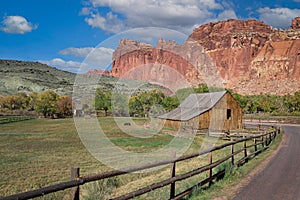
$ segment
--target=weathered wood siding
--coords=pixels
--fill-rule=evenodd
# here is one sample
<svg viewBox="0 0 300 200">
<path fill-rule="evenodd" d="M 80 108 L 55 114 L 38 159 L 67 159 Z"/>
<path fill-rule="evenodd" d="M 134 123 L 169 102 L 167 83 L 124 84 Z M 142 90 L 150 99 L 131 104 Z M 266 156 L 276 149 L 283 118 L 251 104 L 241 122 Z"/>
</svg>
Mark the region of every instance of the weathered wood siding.
<svg viewBox="0 0 300 200">
<path fill-rule="evenodd" d="M 178 130 L 181 127 L 187 127 L 199 129 L 223 130 L 242 129 L 242 110 L 240 106 L 237 102 L 232 96 L 231 94 L 227 93 L 220 100 L 211 110 L 207 111 L 196 117 L 192 119 L 187 121 L 183 121 L 165 120 L 165 127 L 167 127 Z M 227 115 L 230 114 L 230 116 Z"/>
<path fill-rule="evenodd" d="M 240 106 L 237 102 L 232 96 L 231 94 L 227 93 L 226 93 L 222 99 L 210 110 L 208 111 L 209 115 L 210 125 L 205 127 L 201 126 L 202 121 L 200 120 L 199 119 L 200 126 L 199 124 L 199 128 L 208 128 L 214 130 L 229 130 L 238 129 L 242 128 L 242 110 Z M 228 115 L 228 110 L 230 110 L 230 116 L 226 116 Z M 198 117 L 201 118 L 201 115 Z M 207 123 L 203 123 L 206 124 L 207 126 Z M 207 121 L 207 119 L 204 120 Z"/>
</svg>

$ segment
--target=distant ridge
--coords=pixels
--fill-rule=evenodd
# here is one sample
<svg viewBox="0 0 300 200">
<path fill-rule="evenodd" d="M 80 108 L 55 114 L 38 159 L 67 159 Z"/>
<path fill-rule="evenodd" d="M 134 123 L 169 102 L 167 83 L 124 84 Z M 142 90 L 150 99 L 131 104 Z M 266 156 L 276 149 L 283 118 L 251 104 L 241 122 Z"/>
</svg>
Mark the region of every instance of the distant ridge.
<svg viewBox="0 0 300 200">
<path fill-rule="evenodd" d="M 50 89 L 54 90 L 60 94 L 65 95 L 70 95 L 72 89 L 76 74 L 69 72 L 63 71 L 38 62 L 34 62 L 11 60 L 0 60 L 0 95 L 2 96 L 14 94 L 20 92 L 24 92 L 28 93 L 35 92 L 40 92 L 45 90 Z"/>
<path fill-rule="evenodd" d="M 12 60 L 0 60 L 0 96 L 4 96 L 11 95 L 21 92 L 29 93 L 36 92 L 38 93 L 48 89 L 53 90 L 60 95 L 65 95 L 72 96 L 74 83 L 76 76 L 92 76 L 84 80 L 92 80 L 81 85 L 80 83 L 78 84 L 82 91 L 86 91 L 93 90 L 90 88 L 100 88 L 108 90 L 112 90 L 116 87 L 121 91 L 131 93 L 132 91 L 137 92 L 156 89 L 158 90 L 167 91 L 166 89 L 160 86 L 151 84 L 145 81 L 123 80 L 118 84 L 119 78 L 102 75 L 101 74 L 101 78 L 97 77 L 99 75 L 77 74 L 57 69 L 48 65 L 37 62 L 22 61 Z M 125 84 L 136 85 L 143 87 L 135 88 L 136 87 L 128 88 Z M 92 85 L 97 82 L 97 85 Z M 93 80 L 99 80 L 97 81 L 92 81 Z"/>
</svg>

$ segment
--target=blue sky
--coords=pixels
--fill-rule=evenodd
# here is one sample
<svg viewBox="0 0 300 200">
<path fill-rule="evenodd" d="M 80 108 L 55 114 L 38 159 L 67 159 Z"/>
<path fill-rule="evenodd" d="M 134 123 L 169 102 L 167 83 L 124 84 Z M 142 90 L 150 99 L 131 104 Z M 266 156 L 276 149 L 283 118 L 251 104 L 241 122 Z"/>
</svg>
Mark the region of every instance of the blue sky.
<svg viewBox="0 0 300 200">
<path fill-rule="evenodd" d="M 192 32 L 192 30 L 202 24 L 214 21 L 230 19 L 246 19 L 253 18 L 261 20 L 270 25 L 277 28 L 288 29 L 293 18 L 300 15 L 300 0 L 266 0 L 264 1 L 222 0 L 110 0 L 30 0 L 0 0 L 0 59 L 9 59 L 31 61 L 39 61 L 64 70 L 75 72 L 87 55 L 91 52 L 88 61 L 86 65 L 93 68 L 105 68 L 110 61 L 113 50 L 116 45 L 108 46 L 98 45 L 121 32 L 135 28 L 152 27 L 162 27 L 178 31 L 188 35 Z"/>
</svg>

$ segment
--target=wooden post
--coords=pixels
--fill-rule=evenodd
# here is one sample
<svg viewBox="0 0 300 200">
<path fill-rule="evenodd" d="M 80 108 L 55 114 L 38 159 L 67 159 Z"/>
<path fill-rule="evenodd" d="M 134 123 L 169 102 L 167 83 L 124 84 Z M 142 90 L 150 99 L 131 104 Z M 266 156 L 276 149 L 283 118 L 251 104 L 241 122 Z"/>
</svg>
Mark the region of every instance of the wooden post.
<svg viewBox="0 0 300 200">
<path fill-rule="evenodd" d="M 254 139 L 254 146 L 255 152 L 257 151 L 257 141 L 255 137 Z M 255 157 L 257 154 L 257 153 L 255 153 Z"/>
<path fill-rule="evenodd" d="M 175 182 L 174 182 L 170 184 L 170 199 L 171 199 L 175 197 Z M 176 167 L 175 169 L 176 162 L 173 162 L 171 165 L 171 176 L 172 178 L 176 176 L 176 171 L 175 173 Z"/>
<path fill-rule="evenodd" d="M 212 152 L 211 152 L 208 154 L 209 158 L 209 164 L 212 164 Z M 212 168 L 210 168 L 209 171 L 209 179 L 211 179 L 212 175 Z M 212 184 L 212 180 L 210 180 L 209 183 L 209 188 Z"/>
<path fill-rule="evenodd" d="M 234 164 L 234 144 L 232 144 L 231 147 L 231 155 L 232 153 L 231 162 L 233 166 Z"/>
<path fill-rule="evenodd" d="M 175 182 L 174 182 L 170 184 L 170 199 L 173 199 L 175 196 L 175 190 L 176 190 L 175 186 Z M 171 168 L 170 172 L 171 174 L 171 178 L 172 178 L 176 176 L 176 162 L 172 162 L 174 163 L 171 163 Z M 172 152 L 174 160 L 176 159 L 176 152 Z"/>
<path fill-rule="evenodd" d="M 245 140 L 244 142 L 244 157 L 246 158 L 247 156 L 247 144 Z M 245 159 L 245 162 L 248 162 L 248 160 L 249 159 Z"/>
<path fill-rule="evenodd" d="M 78 167 L 72 167 L 71 170 L 71 180 L 75 180 L 75 179 L 79 178 L 80 174 L 80 168 Z M 79 200 L 79 186 L 71 188 L 71 200 Z"/>
</svg>

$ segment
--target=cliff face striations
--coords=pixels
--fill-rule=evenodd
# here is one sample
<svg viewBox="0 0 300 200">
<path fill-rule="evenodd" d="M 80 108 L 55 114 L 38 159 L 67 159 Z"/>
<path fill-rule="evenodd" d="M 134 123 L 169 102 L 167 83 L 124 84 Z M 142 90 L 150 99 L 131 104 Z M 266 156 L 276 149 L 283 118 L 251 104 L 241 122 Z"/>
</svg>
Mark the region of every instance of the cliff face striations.
<svg viewBox="0 0 300 200">
<path fill-rule="evenodd" d="M 173 91 L 175 91 L 180 88 L 187 87 L 201 83 L 211 81 L 210 85 L 221 86 L 213 75 L 219 74 L 214 64 L 214 63 L 206 53 L 202 46 L 195 42 L 185 42 L 184 44 L 180 45 L 173 41 L 158 40 L 156 46 L 151 45 L 126 39 L 124 39 L 119 42 L 119 46 L 114 53 L 113 58 L 113 65 L 111 73 L 112 76 L 120 77 L 130 79 L 141 79 L 166 86 Z M 209 80 L 206 80 L 208 77 L 213 77 Z"/>
<path fill-rule="evenodd" d="M 291 27 L 287 30 L 279 30 L 254 19 L 244 21 L 240 20 L 230 20 L 206 24 L 195 29 L 184 44 L 180 45 L 174 42 L 159 40 L 156 46 L 125 39 L 120 41 L 119 47 L 114 53 L 112 70 L 110 74 L 117 77 L 123 77 L 133 79 L 139 79 L 152 81 L 157 80 L 163 80 L 171 83 L 176 81 L 181 78 L 194 85 L 203 82 L 209 82 L 209 85 L 213 85 L 218 86 L 217 82 L 222 78 L 222 85 L 235 91 L 242 94 L 258 94 L 262 93 L 279 94 L 293 93 L 300 90 L 300 17 L 296 17 L 292 22 Z"/>
<path fill-rule="evenodd" d="M 278 94 L 293 93 L 300 89 L 300 65 L 299 61 L 300 43 L 299 17 L 293 20 L 291 28 L 287 30 L 280 30 L 274 29 L 260 21 L 254 20 L 241 21 L 239 20 L 229 20 L 225 22 L 220 22 L 207 24 L 195 29 L 189 38 L 199 42 L 205 49 L 215 62 L 226 84 L 226 87 L 230 88 L 242 94 L 256 94 L 265 93 Z"/>
</svg>

